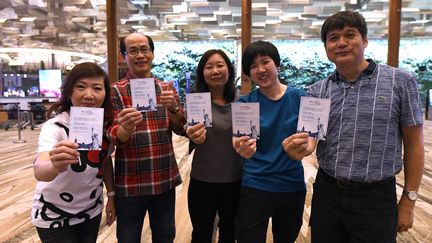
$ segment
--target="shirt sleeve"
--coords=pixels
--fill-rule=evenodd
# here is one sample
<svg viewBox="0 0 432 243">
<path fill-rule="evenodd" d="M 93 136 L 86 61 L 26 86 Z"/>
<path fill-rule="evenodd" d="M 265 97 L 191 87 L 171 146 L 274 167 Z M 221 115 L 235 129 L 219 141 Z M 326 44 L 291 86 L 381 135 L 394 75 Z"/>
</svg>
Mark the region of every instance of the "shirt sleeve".
<svg viewBox="0 0 432 243">
<path fill-rule="evenodd" d="M 119 142 L 117 138 L 117 131 L 120 126 L 118 124 L 118 116 L 120 112 L 124 107 L 123 103 L 121 100 L 121 93 L 117 87 L 115 86 L 114 85 L 111 91 L 111 95 L 112 99 L 111 100 L 113 108 L 113 121 L 109 127 L 108 126 L 106 134 L 108 139 L 109 140 L 115 143 L 113 144 L 118 146 L 125 145 L 129 144 L 132 140 L 133 133 L 130 137 L 129 140 L 124 143 Z"/>
<path fill-rule="evenodd" d="M 312 97 L 320 97 L 320 89 L 321 85 L 325 82 L 319 81 L 318 82 L 313 84 L 309 86 L 308 86 L 307 90 L 305 94 L 305 96 Z"/>
<path fill-rule="evenodd" d="M 53 123 L 49 121 L 44 124 L 43 125 L 40 134 L 38 142 L 38 148 L 37 153 L 51 151 L 56 144 L 63 140 L 67 139 L 67 136 L 66 131 Z"/>
<path fill-rule="evenodd" d="M 408 72 L 401 73 L 401 80 L 402 84 L 401 89 L 401 115 L 400 122 L 401 126 L 412 126 L 419 125 L 423 124 L 422 116 L 422 112 L 421 101 L 417 83 L 414 77 Z"/>
</svg>

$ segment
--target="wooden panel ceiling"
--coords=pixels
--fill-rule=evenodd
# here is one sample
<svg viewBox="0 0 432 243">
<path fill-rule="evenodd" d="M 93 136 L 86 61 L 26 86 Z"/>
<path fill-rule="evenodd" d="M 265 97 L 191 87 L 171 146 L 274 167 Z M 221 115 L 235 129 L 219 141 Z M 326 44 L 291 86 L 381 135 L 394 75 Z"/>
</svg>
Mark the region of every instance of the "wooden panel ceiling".
<svg viewBox="0 0 432 243">
<path fill-rule="evenodd" d="M 106 0 L 0 0 L 0 47 L 22 47 L 53 48 L 90 53 L 102 56 L 106 55 Z M 152 35 L 155 40 L 178 40 L 182 41 L 193 40 L 240 38 L 241 34 L 241 0 L 117 0 L 118 31 L 120 36 L 136 31 Z M 387 33 L 388 0 L 352 0 L 348 1 L 336 0 L 254 0 L 252 6 L 253 16 L 252 37 L 266 39 L 283 38 L 319 38 L 319 32 L 324 19 L 335 12 L 346 9 L 352 9 L 361 11 L 367 19 L 371 37 L 385 37 Z M 432 36 L 432 5 L 430 0 L 404 0 L 403 5 L 402 36 Z"/>
</svg>

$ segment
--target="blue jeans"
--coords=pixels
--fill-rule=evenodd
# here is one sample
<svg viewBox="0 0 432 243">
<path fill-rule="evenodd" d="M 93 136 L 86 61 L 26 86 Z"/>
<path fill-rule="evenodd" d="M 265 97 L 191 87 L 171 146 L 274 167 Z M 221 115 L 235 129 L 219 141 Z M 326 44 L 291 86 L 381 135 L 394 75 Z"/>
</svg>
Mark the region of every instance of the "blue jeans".
<svg viewBox="0 0 432 243">
<path fill-rule="evenodd" d="M 70 226 L 66 226 L 61 228 L 53 228 L 55 229 L 47 228 L 42 228 L 36 227 L 39 237 L 43 243 L 56 243 L 60 242 L 65 243 L 92 243 L 96 242 L 98 234 L 101 217 L 101 213 L 99 215 L 89 220 L 82 223 Z"/>
<path fill-rule="evenodd" d="M 164 193 L 156 195 L 122 197 L 116 196 L 117 230 L 116 234 L 119 243 L 138 243 L 141 241 L 141 237 L 145 214 L 148 210 L 153 243 L 173 243 L 175 236 L 175 189 L 173 189 Z"/>
<path fill-rule="evenodd" d="M 312 243 L 358 243 L 362 242 L 375 243 L 396 243 L 398 214 L 398 210 L 396 194 L 395 179 L 393 178 L 380 184 L 376 184 L 370 187 L 357 189 L 344 187 L 334 179 L 320 169 L 319 168 L 313 188 L 312 206 L 310 222 Z"/>
</svg>

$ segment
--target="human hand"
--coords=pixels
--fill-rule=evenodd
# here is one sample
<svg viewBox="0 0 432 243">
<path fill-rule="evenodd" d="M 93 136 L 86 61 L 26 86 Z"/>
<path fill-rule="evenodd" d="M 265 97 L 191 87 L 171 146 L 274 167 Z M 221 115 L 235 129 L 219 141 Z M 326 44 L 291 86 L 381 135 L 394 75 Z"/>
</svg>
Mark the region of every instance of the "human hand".
<svg viewBox="0 0 432 243">
<path fill-rule="evenodd" d="M 115 201 L 114 196 L 108 196 L 108 198 L 107 203 L 105 207 L 106 217 L 106 225 L 109 226 L 116 220 L 116 214 L 115 205 Z"/>
<path fill-rule="evenodd" d="M 79 152 L 77 151 L 78 145 L 75 143 L 71 141 L 63 140 L 56 144 L 50 152 L 49 150 L 49 154 L 52 165 L 59 173 L 63 172 L 67 170 L 68 165 L 78 163 L 79 159 Z"/>
<path fill-rule="evenodd" d="M 176 99 L 176 97 L 174 93 L 172 85 L 173 85 L 173 81 L 171 81 L 167 84 L 162 84 L 161 87 L 161 94 L 159 103 L 163 106 L 172 111 L 174 111 L 177 109 L 178 105 Z"/>
<path fill-rule="evenodd" d="M 205 142 L 206 136 L 206 130 L 204 124 L 201 122 L 192 126 L 188 126 L 186 130 L 186 133 L 190 140 L 196 144 L 201 144 Z"/>
<path fill-rule="evenodd" d="M 143 119 L 141 112 L 140 112 L 134 108 L 126 108 L 122 110 L 121 110 L 118 116 L 118 123 L 123 130 L 129 134 L 133 133 L 136 127 Z"/>
<path fill-rule="evenodd" d="M 401 232 L 408 231 L 408 229 L 412 228 L 414 219 L 414 208 L 415 202 L 408 199 L 406 197 L 402 196 L 398 204 L 398 232 Z"/>
<path fill-rule="evenodd" d="M 232 138 L 233 146 L 236 152 L 241 156 L 247 159 L 251 158 L 256 151 L 257 150 L 256 143 L 256 139 L 250 139 L 250 137 L 248 136 L 243 136 L 241 137 L 234 137 Z"/>
<path fill-rule="evenodd" d="M 308 133 L 302 132 L 304 133 L 298 133 L 294 134 L 283 140 L 282 145 L 285 151 L 291 159 L 296 160 L 301 160 L 305 157 L 309 155 L 314 151 L 316 144 L 316 140 L 312 138 L 309 137 Z"/>
</svg>

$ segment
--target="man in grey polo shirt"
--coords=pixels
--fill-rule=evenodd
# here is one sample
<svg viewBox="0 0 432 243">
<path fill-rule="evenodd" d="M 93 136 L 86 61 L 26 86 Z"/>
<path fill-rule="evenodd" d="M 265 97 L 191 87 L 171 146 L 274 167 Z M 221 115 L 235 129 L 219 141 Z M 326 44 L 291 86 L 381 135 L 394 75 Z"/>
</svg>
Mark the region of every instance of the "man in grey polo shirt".
<svg viewBox="0 0 432 243">
<path fill-rule="evenodd" d="M 336 71 L 326 79 L 315 83 L 308 89 L 311 96 L 331 99 L 331 108 L 326 141 L 318 141 L 317 154 L 319 168 L 314 186 L 311 217 L 310 222 L 313 242 L 395 242 L 397 232 L 407 231 L 413 225 L 414 207 L 423 172 L 424 160 L 423 129 L 422 125 L 421 106 L 417 84 L 411 74 L 404 70 L 376 63 L 372 60 L 364 58 L 364 50 L 368 44 L 366 20 L 357 12 L 344 11 L 330 16 L 322 26 L 321 37 L 328 57 L 336 66 Z M 308 134 L 300 133 L 286 139 L 283 144 L 284 148 L 292 158 L 298 160 L 310 154 L 314 148 L 314 143 L 308 142 Z M 395 175 L 404 168 L 405 179 L 404 192 L 398 203 L 396 198 Z M 404 146 L 404 153 L 402 158 L 402 142 Z"/>
</svg>

